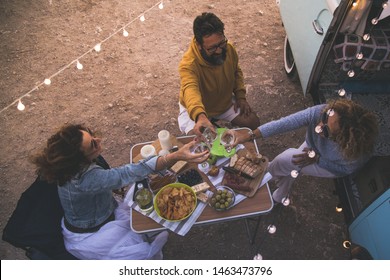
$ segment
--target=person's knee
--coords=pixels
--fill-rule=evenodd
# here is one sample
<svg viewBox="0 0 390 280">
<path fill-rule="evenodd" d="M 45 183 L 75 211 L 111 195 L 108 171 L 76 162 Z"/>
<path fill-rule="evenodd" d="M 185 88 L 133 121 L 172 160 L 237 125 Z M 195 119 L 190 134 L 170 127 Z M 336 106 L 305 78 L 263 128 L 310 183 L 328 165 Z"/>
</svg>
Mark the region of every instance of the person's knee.
<svg viewBox="0 0 390 280">
<path fill-rule="evenodd" d="M 278 155 L 269 163 L 268 170 L 272 175 L 277 174 L 281 173 L 279 172 L 287 173 L 296 168 L 294 164 L 292 162 L 292 156 L 296 153 L 296 149 L 291 148 L 287 150 Z"/>
</svg>

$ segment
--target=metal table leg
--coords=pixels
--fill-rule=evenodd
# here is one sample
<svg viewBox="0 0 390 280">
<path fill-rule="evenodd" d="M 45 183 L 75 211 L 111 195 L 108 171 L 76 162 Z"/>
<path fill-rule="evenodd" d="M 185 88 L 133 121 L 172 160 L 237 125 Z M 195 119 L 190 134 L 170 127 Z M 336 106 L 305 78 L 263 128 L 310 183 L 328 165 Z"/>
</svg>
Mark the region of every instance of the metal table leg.
<svg viewBox="0 0 390 280">
<path fill-rule="evenodd" d="M 261 218 L 261 215 L 260 215 L 255 218 L 246 218 L 245 221 L 246 228 L 248 237 L 250 242 L 250 244 L 254 244 L 254 241 L 256 237 L 257 233 Z M 256 226 L 255 224 L 254 232 L 251 232 L 250 227 L 248 220 L 256 221 Z"/>
</svg>

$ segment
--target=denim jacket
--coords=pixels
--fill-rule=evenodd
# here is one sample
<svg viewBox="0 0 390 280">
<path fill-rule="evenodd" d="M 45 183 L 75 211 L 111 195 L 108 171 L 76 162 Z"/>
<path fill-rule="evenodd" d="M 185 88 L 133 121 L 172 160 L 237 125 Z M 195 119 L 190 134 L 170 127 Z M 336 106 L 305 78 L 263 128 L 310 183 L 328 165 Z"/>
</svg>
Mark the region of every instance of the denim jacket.
<svg viewBox="0 0 390 280">
<path fill-rule="evenodd" d="M 158 157 L 154 156 L 135 164 L 128 164 L 117 168 L 105 169 L 93 162 L 87 169 L 87 170 L 77 175 L 72 179 L 63 185 L 58 187 L 59 196 L 64 212 L 65 219 L 72 225 L 81 228 L 91 228 L 104 222 L 113 212 L 118 205 L 112 195 L 112 190 L 121 188 L 127 186 L 132 183 L 143 179 L 149 174 L 154 172 Z"/>
</svg>

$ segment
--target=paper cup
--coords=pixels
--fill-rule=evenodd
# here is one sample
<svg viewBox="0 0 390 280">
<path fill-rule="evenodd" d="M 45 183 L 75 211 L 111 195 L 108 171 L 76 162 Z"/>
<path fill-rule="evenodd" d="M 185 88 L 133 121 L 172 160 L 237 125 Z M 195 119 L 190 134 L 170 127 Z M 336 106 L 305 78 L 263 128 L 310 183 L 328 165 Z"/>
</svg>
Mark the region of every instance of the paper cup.
<svg viewBox="0 0 390 280">
<path fill-rule="evenodd" d="M 144 159 L 149 157 L 152 156 L 156 155 L 156 148 L 155 150 L 154 146 L 150 145 L 146 145 L 142 147 L 140 152 L 142 157 L 144 158 Z"/>
</svg>

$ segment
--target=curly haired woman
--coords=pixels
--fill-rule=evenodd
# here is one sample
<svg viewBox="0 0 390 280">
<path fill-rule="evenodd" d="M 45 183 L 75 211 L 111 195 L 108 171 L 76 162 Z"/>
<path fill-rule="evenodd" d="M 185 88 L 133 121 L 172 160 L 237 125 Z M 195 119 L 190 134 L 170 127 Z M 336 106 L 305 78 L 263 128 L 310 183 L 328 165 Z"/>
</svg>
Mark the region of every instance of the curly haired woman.
<svg viewBox="0 0 390 280">
<path fill-rule="evenodd" d="M 290 190 L 297 176 L 302 175 L 331 178 L 341 177 L 351 174 L 361 168 L 370 158 L 378 133 L 378 125 L 375 115 L 353 101 L 345 99 L 339 99 L 323 104 L 314 106 L 274 121 L 262 125 L 249 133 L 243 132 L 237 134 L 236 144 L 256 138 L 265 138 L 297 129 L 301 127 L 307 127 L 306 139 L 298 149 L 292 148 L 286 150 L 274 158 L 269 165 L 269 171 L 274 178 L 277 188 L 272 195 L 275 202 L 280 202 L 289 195 Z M 294 170 L 298 171 L 295 175 L 290 172 Z"/>
<path fill-rule="evenodd" d="M 131 231 L 129 219 L 129 208 L 125 202 L 119 203 L 114 199 L 112 192 L 140 180 L 144 179 L 148 174 L 168 168 L 179 160 L 199 163 L 208 158 L 209 153 L 191 154 L 190 148 L 195 145 L 195 141 L 190 142 L 175 152 L 162 157 L 153 156 L 134 164 L 127 164 L 116 168 L 106 169 L 99 165 L 99 156 L 102 150 L 101 139 L 96 137 L 90 130 L 82 125 L 69 124 L 64 126 L 56 133 L 49 138 L 43 151 L 32 157 L 32 161 L 37 167 L 37 172 L 43 180 L 57 183 L 59 196 L 64 212 L 64 217 L 62 225 L 65 247 L 71 254 L 80 259 L 158 259 L 162 258 L 161 250 L 167 240 L 167 232 L 160 233 L 152 243 L 147 242 L 144 237 Z"/>
</svg>

